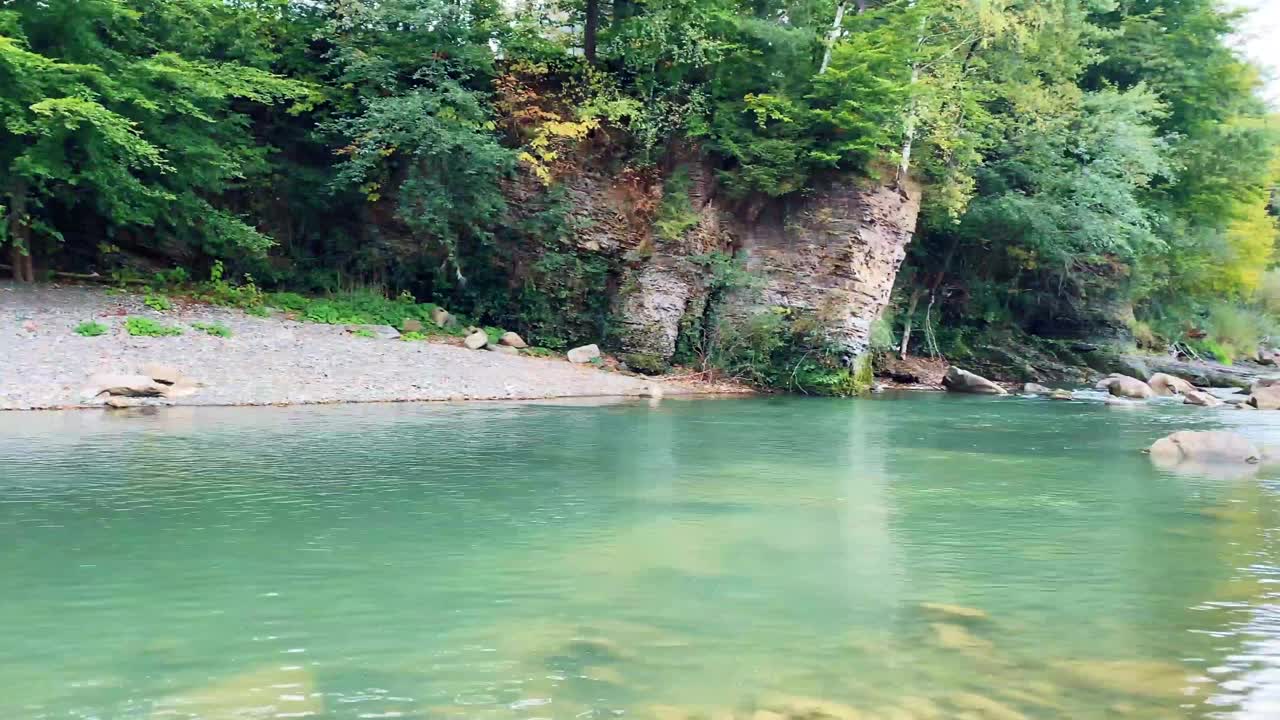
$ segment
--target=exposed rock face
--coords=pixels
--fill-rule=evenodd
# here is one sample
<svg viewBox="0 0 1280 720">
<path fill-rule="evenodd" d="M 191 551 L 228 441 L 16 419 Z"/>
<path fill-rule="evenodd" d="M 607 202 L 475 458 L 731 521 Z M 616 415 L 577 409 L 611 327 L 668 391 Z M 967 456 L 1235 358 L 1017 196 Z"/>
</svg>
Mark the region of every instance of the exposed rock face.
<svg viewBox="0 0 1280 720">
<path fill-rule="evenodd" d="M 828 339 L 852 359 L 868 349 L 871 326 L 889 300 L 897 272 L 915 227 L 920 195 L 914 188 L 904 195 L 885 186 L 849 186 L 824 189 L 799 202 L 768 209 L 758 220 L 743 227 L 738 235 L 739 247 L 745 253 L 747 268 L 763 277 L 764 289 L 753 303 L 742 294 L 736 296 L 738 302 L 748 301 L 749 310 L 778 306 L 810 312 L 822 322 Z"/>
<path fill-rule="evenodd" d="M 747 271 L 757 278 L 760 286 L 728 293 L 718 310 L 727 318 L 742 320 L 775 306 L 815 315 L 831 343 L 850 359 L 861 355 L 868 346 L 871 325 L 886 304 L 919 211 L 919 192 L 914 187 L 903 193 L 885 186 L 848 184 L 816 190 L 807 197 L 743 209 L 715 196 L 711 170 L 697 166 L 690 169 L 689 207 L 696 224 L 679 239 L 647 236 L 630 254 L 648 254 L 624 272 L 614 314 L 615 340 L 628 364 L 641 369 L 659 368 L 672 358 L 684 326 L 699 326 L 708 309 L 708 293 L 715 270 L 706 259 L 713 253 L 741 258 Z M 594 237 L 589 242 L 601 247 L 618 242 Z"/>
</svg>

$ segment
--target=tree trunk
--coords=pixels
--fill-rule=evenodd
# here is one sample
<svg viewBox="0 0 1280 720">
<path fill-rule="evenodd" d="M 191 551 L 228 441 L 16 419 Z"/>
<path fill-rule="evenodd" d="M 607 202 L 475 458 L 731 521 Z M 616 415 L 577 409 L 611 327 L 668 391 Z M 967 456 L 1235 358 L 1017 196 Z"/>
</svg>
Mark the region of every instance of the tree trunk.
<svg viewBox="0 0 1280 720">
<path fill-rule="evenodd" d="M 895 180 L 896 187 L 901 191 L 908 176 L 916 130 L 918 108 L 913 100 L 908 106 L 904 126 L 904 139 Z M 921 18 L 918 36 L 917 49 L 925 44 L 925 34 L 929 17 L 925 16 Z M 919 61 L 913 62 L 909 87 L 914 88 L 919 81 Z M 915 8 L 916 0 L 909 0 L 909 8 Z"/>
<path fill-rule="evenodd" d="M 10 254 L 13 278 L 18 282 L 34 282 L 34 272 L 32 259 L 29 226 L 26 218 L 27 198 L 27 184 L 25 179 L 17 179 L 11 187 L 9 195 L 8 222 L 7 234 L 10 245 Z"/>
<path fill-rule="evenodd" d="M 819 71 L 819 74 L 824 74 L 827 70 L 829 66 L 834 45 L 838 39 L 842 24 L 846 6 L 846 2 L 840 2 L 837 6 L 833 23 L 825 44 L 825 48 Z"/>
<path fill-rule="evenodd" d="M 914 314 L 918 305 L 918 301 L 923 292 L 923 289 L 916 287 L 913 291 L 911 295 L 906 317 L 904 330 L 900 350 L 900 359 L 905 361 L 907 357 L 912 329 Z"/>
<path fill-rule="evenodd" d="M 595 64 L 597 52 L 597 38 L 599 22 L 599 0 L 586 0 L 586 8 L 584 30 L 584 56 L 588 63 Z"/>
</svg>

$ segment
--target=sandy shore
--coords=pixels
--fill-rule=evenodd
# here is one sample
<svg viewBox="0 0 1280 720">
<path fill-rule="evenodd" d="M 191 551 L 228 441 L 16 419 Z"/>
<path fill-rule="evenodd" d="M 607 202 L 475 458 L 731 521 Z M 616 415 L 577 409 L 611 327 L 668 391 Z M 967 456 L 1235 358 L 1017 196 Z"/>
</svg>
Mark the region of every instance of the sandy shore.
<svg viewBox="0 0 1280 720">
<path fill-rule="evenodd" d="M 358 337 L 340 326 L 298 322 L 275 316 L 260 319 L 236 310 L 199 305 L 179 306 L 162 314 L 145 307 L 140 296 L 114 295 L 99 287 L 23 286 L 0 282 L 0 410 L 43 409 L 87 406 L 82 396 L 88 377 L 95 373 L 136 373 L 146 363 L 164 363 L 203 385 L 197 393 L 168 402 L 187 405 L 245 405 L 362 402 L 535 399 L 577 397 L 642 396 L 657 384 L 665 394 L 695 394 L 710 389 L 663 382 L 568 363 L 564 358 L 536 358 L 470 350 L 451 344 Z M 133 337 L 124 330 L 125 316 L 148 317 L 186 330 L 177 337 Z M 72 330 L 87 319 L 106 324 L 111 331 L 98 337 L 81 337 Z M 194 322 L 219 323 L 232 330 L 229 338 L 215 337 L 190 328 Z"/>
</svg>

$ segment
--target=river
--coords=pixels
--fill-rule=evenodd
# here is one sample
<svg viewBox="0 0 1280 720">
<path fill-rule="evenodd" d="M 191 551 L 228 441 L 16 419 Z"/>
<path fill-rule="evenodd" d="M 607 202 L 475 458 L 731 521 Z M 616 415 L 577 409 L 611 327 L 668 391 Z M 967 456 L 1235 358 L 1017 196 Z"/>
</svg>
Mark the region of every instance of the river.
<svg viewBox="0 0 1280 720">
<path fill-rule="evenodd" d="M 1173 430 L 1236 426 L 1256 438 L 1280 441 L 1280 414 L 1190 408 L 916 394 L 856 401 L 786 398 L 584 404 L 375 405 L 298 408 L 167 408 L 154 414 L 0 413 L 0 718 L 576 718 L 886 720 L 1060 718 L 1280 718 L 1279 472 L 1234 479 L 1187 477 L 1155 471 L 1139 450 Z"/>
</svg>

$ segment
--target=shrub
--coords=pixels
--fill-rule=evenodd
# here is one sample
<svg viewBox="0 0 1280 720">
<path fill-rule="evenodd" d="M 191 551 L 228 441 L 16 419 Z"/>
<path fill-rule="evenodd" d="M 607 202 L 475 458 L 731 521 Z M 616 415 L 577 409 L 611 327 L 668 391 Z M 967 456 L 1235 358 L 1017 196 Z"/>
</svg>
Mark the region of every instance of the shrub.
<svg viewBox="0 0 1280 720">
<path fill-rule="evenodd" d="M 148 307 L 158 312 L 168 311 L 172 308 L 172 304 L 170 300 L 167 296 L 159 294 L 147 294 L 144 299 L 144 304 Z"/>
<path fill-rule="evenodd" d="M 1260 342 L 1271 333 L 1272 322 L 1263 314 L 1243 307 L 1221 302 L 1211 307 L 1206 320 L 1206 347 L 1225 362 L 1240 358 L 1255 356 Z"/>
<path fill-rule="evenodd" d="M 229 337 L 233 334 L 230 329 L 224 325 L 217 323 L 193 322 L 192 327 L 205 333 L 213 336 L 225 338 Z"/>
<path fill-rule="evenodd" d="M 93 321 L 85 321 L 76 326 L 73 331 L 76 334 L 85 337 L 94 337 L 103 335 L 107 333 L 109 328 L 104 324 Z"/>
<path fill-rule="evenodd" d="M 125 323 L 126 331 L 133 336 L 146 336 L 150 337 L 175 336 L 183 334 L 182 328 L 163 325 L 151 319 L 142 317 L 128 317 Z"/>
</svg>

